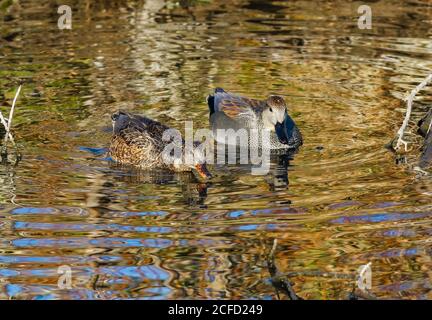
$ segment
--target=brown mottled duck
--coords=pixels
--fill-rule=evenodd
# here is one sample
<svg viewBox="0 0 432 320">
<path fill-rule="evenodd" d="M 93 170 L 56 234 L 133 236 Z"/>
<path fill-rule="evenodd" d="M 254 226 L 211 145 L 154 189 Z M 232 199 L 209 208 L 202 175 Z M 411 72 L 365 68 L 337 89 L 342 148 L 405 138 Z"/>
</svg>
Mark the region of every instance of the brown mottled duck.
<svg viewBox="0 0 432 320">
<path fill-rule="evenodd" d="M 198 147 L 200 143 L 194 142 L 194 150 L 188 152 L 185 146 L 185 141 L 181 138 L 182 144 L 181 149 L 182 151 L 181 158 L 175 159 L 179 161 L 167 162 L 164 153 L 171 142 L 163 140 L 163 133 L 171 128 L 161 123 L 143 116 L 133 114 L 123 111 L 118 111 L 111 116 L 113 124 L 113 133 L 109 150 L 109 156 L 115 161 L 121 164 L 132 165 L 147 170 L 159 168 L 170 170 L 176 172 L 195 172 L 201 177 L 206 179 L 212 177 L 207 169 L 204 155 Z M 183 160 L 187 152 L 194 153 L 189 155 L 194 160 L 190 164 Z"/>
</svg>

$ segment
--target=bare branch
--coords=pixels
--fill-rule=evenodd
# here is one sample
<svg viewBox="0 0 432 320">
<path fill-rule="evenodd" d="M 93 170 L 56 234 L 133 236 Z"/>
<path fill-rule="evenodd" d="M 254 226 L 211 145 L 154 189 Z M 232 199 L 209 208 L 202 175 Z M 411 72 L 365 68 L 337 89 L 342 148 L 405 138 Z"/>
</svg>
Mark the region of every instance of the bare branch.
<svg viewBox="0 0 432 320">
<path fill-rule="evenodd" d="M 15 95 L 12 106 L 9 116 L 8 126 L 9 130 L 10 130 L 12 122 L 14 112 L 17 99 L 20 93 L 22 86 L 23 85 L 20 85 Z"/>
<path fill-rule="evenodd" d="M 11 110 L 9 114 L 9 117 L 6 129 L 7 133 L 5 136 L 4 141 L 4 145 L 6 145 L 8 141 L 8 138 L 11 138 L 11 142 L 15 145 L 12 135 L 11 136 L 10 131 L 12 124 L 13 118 L 16 102 L 22 87 L 22 85 L 21 84 L 16 92 L 12 105 Z M 4 123 L 3 125 L 5 125 Z"/>
<path fill-rule="evenodd" d="M 4 117 L 2 113 L 1 112 L 0 110 L 0 121 L 1 123 L 4 127 L 6 132 L 6 136 L 4 137 L 9 136 L 9 138 L 13 144 L 15 144 L 14 140 L 10 132 L 8 132 L 8 126 L 7 122 Z"/>
<path fill-rule="evenodd" d="M 267 265 L 269 272 L 271 276 L 271 280 L 274 287 L 275 287 L 277 296 L 279 297 L 279 290 L 283 292 L 287 295 L 290 300 L 301 300 L 303 299 L 296 295 L 288 278 L 281 276 L 281 274 L 277 268 L 274 255 L 277 247 L 277 239 L 274 239 L 273 245 L 267 259 Z"/>
<path fill-rule="evenodd" d="M 432 81 L 432 74 L 430 74 L 415 88 L 411 91 L 410 95 L 405 99 L 407 102 L 407 108 L 404 120 L 393 141 L 397 140 L 395 148 L 395 150 L 398 150 L 402 144 L 404 145 L 405 149 L 406 152 L 407 150 L 407 142 L 403 140 L 403 136 L 410 119 L 412 110 L 412 104 L 415 97 L 420 91 Z"/>
</svg>

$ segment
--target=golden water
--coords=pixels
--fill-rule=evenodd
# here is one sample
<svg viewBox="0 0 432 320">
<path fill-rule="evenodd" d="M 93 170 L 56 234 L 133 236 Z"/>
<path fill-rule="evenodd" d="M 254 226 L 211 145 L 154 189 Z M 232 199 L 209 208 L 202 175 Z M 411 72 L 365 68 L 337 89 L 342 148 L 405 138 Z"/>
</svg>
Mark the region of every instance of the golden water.
<svg viewBox="0 0 432 320">
<path fill-rule="evenodd" d="M 0 107 L 6 113 L 19 81 L 24 81 L 23 91 L 17 106 L 14 132 L 24 158 L 16 165 L 0 165 L 0 299 L 111 299 L 115 298 L 200 299 L 276 299 L 266 264 L 266 255 L 277 238 L 276 261 L 281 271 L 295 274 L 290 279 L 298 296 L 308 299 L 345 299 L 353 286 L 358 267 L 371 261 L 373 274 L 371 291 L 379 298 L 431 299 L 431 202 L 432 180 L 419 176 L 411 169 L 416 160 L 414 152 L 405 163 L 384 148 L 402 122 L 405 95 L 431 71 L 432 4 L 427 1 L 373 1 L 373 30 L 358 30 L 357 2 L 337 1 L 181 1 L 182 6 L 166 0 L 130 1 L 69 1 L 74 9 L 72 30 L 57 30 L 57 2 L 19 0 L 21 6 L 13 10 L 14 19 L 0 22 L 2 35 L 18 33 L 14 39 L 0 40 Z M 147 115 L 182 130 L 185 121 L 193 119 L 195 128 L 208 127 L 208 113 L 205 97 L 216 86 L 258 99 L 277 93 L 285 96 L 292 116 L 303 133 L 305 144 L 289 166 L 287 176 L 275 160 L 268 176 L 251 176 L 249 166 L 212 166 L 213 180 L 205 185 L 191 178 L 167 173 L 139 174 L 117 167 L 84 149 L 107 147 L 110 137 L 110 114 L 120 108 Z M 72 290 L 57 288 L 58 266 L 69 266 L 72 271 Z M 416 105 L 416 118 L 430 101 L 427 89 Z"/>
</svg>

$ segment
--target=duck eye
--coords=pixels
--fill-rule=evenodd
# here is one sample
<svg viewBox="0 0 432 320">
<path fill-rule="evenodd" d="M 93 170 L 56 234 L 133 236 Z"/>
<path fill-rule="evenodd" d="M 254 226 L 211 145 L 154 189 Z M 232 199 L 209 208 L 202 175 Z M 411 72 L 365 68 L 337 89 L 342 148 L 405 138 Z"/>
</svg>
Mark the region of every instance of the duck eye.
<svg viewBox="0 0 432 320">
<path fill-rule="evenodd" d="M 269 111 L 272 112 L 273 112 L 272 108 L 270 106 Z"/>
</svg>

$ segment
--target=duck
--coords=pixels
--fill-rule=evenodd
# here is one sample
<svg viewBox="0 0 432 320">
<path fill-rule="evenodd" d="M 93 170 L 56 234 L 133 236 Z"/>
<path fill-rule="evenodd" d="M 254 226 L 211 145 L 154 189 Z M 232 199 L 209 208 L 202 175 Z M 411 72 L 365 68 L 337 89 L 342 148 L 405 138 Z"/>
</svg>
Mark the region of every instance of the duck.
<svg viewBox="0 0 432 320">
<path fill-rule="evenodd" d="M 177 158 L 172 162 L 165 161 L 164 152 L 171 142 L 163 138 L 164 133 L 171 128 L 159 122 L 146 117 L 119 110 L 111 115 L 113 130 L 108 155 L 113 161 L 120 164 L 131 165 L 145 170 L 160 169 L 166 169 L 175 172 L 193 172 L 200 177 L 204 179 L 208 179 L 212 177 L 206 166 L 206 159 L 200 147 L 200 142 L 193 142 L 193 151 L 188 151 L 185 147 L 185 141 L 181 137 L 182 147 L 181 159 Z M 190 164 L 185 161 L 177 161 L 185 158 L 187 152 L 192 152 L 191 157 L 193 160 Z"/>
<path fill-rule="evenodd" d="M 256 129 L 259 131 L 266 129 L 270 130 L 270 149 L 277 149 L 298 150 L 303 143 L 302 134 L 293 120 L 289 115 L 287 105 L 283 97 L 276 95 L 270 95 L 267 99 L 263 100 L 252 99 L 238 95 L 230 93 L 221 88 L 216 88 L 213 93 L 207 97 L 207 101 L 210 113 L 210 123 L 216 140 L 219 140 L 216 133 L 218 129 L 232 129 L 236 130 L 243 129 Z M 257 146 L 252 140 L 250 146 Z"/>
</svg>

